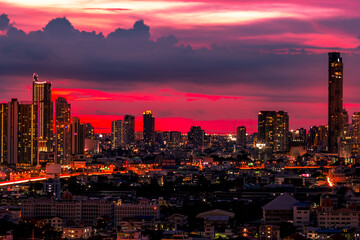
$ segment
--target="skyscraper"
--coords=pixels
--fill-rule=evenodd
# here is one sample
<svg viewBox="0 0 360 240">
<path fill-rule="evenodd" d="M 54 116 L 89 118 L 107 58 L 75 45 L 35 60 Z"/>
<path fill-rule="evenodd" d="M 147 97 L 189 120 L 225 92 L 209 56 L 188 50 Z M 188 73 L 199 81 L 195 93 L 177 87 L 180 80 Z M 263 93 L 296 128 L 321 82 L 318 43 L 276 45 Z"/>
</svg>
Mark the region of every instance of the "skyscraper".
<svg viewBox="0 0 360 240">
<path fill-rule="evenodd" d="M 152 115 L 152 112 L 150 111 L 145 111 L 143 114 L 143 132 L 144 142 L 149 145 L 153 145 L 155 141 L 155 119 Z"/>
<path fill-rule="evenodd" d="M 287 112 L 281 111 L 278 112 L 274 111 L 260 111 L 258 117 L 258 127 L 259 141 L 273 148 L 274 152 L 275 151 L 285 152 L 289 150 L 288 134 L 289 132 L 289 117 Z"/>
<path fill-rule="evenodd" d="M 66 99 L 62 97 L 58 97 L 55 101 L 55 159 L 56 163 L 65 164 L 69 163 L 71 156 L 71 104 L 67 103 Z"/>
<path fill-rule="evenodd" d="M 17 147 L 18 145 L 18 109 L 19 103 L 16 98 L 13 98 L 8 104 L 8 125 L 7 136 L 8 140 L 7 143 L 7 164 L 16 165 L 18 156 L 17 157 L 18 151 Z"/>
<path fill-rule="evenodd" d="M 7 160 L 7 141 L 8 133 L 7 135 L 8 117 L 8 103 L 1 103 L 0 106 L 0 163 L 2 164 L 6 162 Z"/>
<path fill-rule="evenodd" d="M 124 140 L 125 144 L 130 144 L 134 142 L 135 140 L 135 116 L 131 115 L 125 115 L 124 120 Z"/>
<path fill-rule="evenodd" d="M 345 139 L 348 135 L 349 137 L 349 117 L 348 112 L 344 109 L 342 109 L 341 114 L 341 127 L 340 138 L 343 139 Z"/>
<path fill-rule="evenodd" d="M 283 111 L 280 111 L 276 113 L 275 127 L 274 138 L 274 150 L 277 151 L 281 152 L 285 152 L 289 151 L 288 132 L 289 134 L 289 118 L 288 113 Z M 305 131 L 305 138 L 306 136 L 306 129 Z"/>
<path fill-rule="evenodd" d="M 205 135 L 204 129 L 203 131 L 200 126 L 191 126 L 190 132 L 188 134 L 188 141 L 189 143 L 194 145 L 195 146 L 200 147 L 204 145 L 204 141 Z"/>
<path fill-rule="evenodd" d="M 72 141 L 71 139 L 72 149 L 72 154 L 84 154 L 85 142 L 85 128 L 84 123 L 81 123 L 79 118 L 77 117 L 72 117 L 71 129 Z"/>
<path fill-rule="evenodd" d="M 91 123 L 86 123 L 85 126 L 85 138 L 89 139 L 93 139 L 95 138 L 94 133 L 95 135 L 94 130 L 94 128 Z"/>
<path fill-rule="evenodd" d="M 38 117 L 37 115 L 38 121 L 38 152 L 52 152 L 53 128 L 53 104 L 51 100 L 51 82 L 39 81 L 38 75 L 34 74 L 33 77 L 33 101 L 36 105 L 38 109 Z"/>
<path fill-rule="evenodd" d="M 351 134 L 352 152 L 354 154 L 358 153 L 359 146 L 360 142 L 360 112 L 354 112 L 352 117 Z"/>
<path fill-rule="evenodd" d="M 34 102 L 23 102 L 19 103 L 16 99 L 12 99 L 8 104 L 7 141 L 7 163 L 18 166 L 28 166 L 37 164 L 37 106 L 32 103 Z"/>
<path fill-rule="evenodd" d="M 328 151 L 331 153 L 338 153 L 338 143 L 341 136 L 342 124 L 341 114 L 343 109 L 343 66 L 342 59 L 339 52 L 329 52 L 329 58 L 328 65 L 329 77 L 328 98 L 328 124 L 329 128 L 328 141 Z"/>
<path fill-rule="evenodd" d="M 237 128 L 237 132 L 236 139 L 237 145 L 242 146 L 246 146 L 246 127 L 242 126 L 241 126 Z"/>
<path fill-rule="evenodd" d="M 266 144 L 270 146 L 274 146 L 274 136 L 275 124 L 276 112 L 274 111 L 260 111 L 258 115 L 258 138 L 260 142 Z"/>
<path fill-rule="evenodd" d="M 38 164 L 37 159 L 37 110 L 37 106 L 33 104 L 30 100 L 29 102 L 21 102 L 18 106 L 18 137 L 17 152 L 18 150 L 17 157 L 18 157 L 17 162 L 17 166 L 32 166 Z"/>
<path fill-rule="evenodd" d="M 116 149 L 123 145 L 124 141 L 124 121 L 120 120 L 114 120 L 116 121 L 112 121 L 112 127 L 111 125 L 112 135 L 112 148 L 115 149 Z"/>
</svg>

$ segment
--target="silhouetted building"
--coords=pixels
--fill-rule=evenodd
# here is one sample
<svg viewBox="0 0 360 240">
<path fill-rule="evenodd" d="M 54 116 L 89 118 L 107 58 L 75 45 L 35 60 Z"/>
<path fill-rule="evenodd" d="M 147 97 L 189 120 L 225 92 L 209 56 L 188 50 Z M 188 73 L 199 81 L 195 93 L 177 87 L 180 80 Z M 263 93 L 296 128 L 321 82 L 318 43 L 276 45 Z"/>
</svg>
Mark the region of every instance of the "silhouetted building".
<svg viewBox="0 0 360 240">
<path fill-rule="evenodd" d="M 308 133 L 307 142 L 309 148 L 313 148 L 319 145 L 319 127 L 315 126 L 312 126 L 309 131 Z"/>
<path fill-rule="evenodd" d="M 353 116 L 352 117 L 351 135 L 352 149 L 352 153 L 354 154 L 358 153 L 359 146 L 360 126 L 360 112 L 354 112 Z"/>
<path fill-rule="evenodd" d="M 281 111 L 278 112 L 274 111 L 260 111 L 258 117 L 258 141 L 272 147 L 274 151 L 278 151 L 285 152 L 289 150 L 288 136 L 289 130 L 289 117 L 287 112 Z"/>
<path fill-rule="evenodd" d="M 91 123 L 86 123 L 85 126 L 85 138 L 90 139 L 95 139 L 95 133 L 94 128 Z"/>
<path fill-rule="evenodd" d="M 342 109 L 341 114 L 341 130 L 340 137 L 343 139 L 348 136 L 350 135 L 349 128 L 349 117 L 348 112 L 344 109 Z"/>
<path fill-rule="evenodd" d="M 135 142 L 135 116 L 131 115 L 125 115 L 124 118 L 124 143 L 126 144 L 130 144 Z"/>
<path fill-rule="evenodd" d="M 124 121 L 120 120 L 114 120 L 116 121 L 112 121 L 112 127 L 111 125 L 112 135 L 112 148 L 115 149 L 119 148 L 119 147 L 123 146 L 124 140 Z"/>
<path fill-rule="evenodd" d="M 205 135 L 204 129 L 203 131 L 200 126 L 191 126 L 190 132 L 188 134 L 188 141 L 189 143 L 194 145 L 195 146 L 200 147 L 204 145 L 204 141 Z"/>
<path fill-rule="evenodd" d="M 162 133 L 162 137 L 163 141 L 167 143 L 167 144 L 171 143 L 169 144 L 176 144 L 180 142 L 181 140 L 181 132 L 177 131 L 167 131 Z"/>
<path fill-rule="evenodd" d="M 16 99 L 12 99 L 8 104 L 7 143 L 7 163 L 18 166 L 28 166 L 37 164 L 37 107 L 31 102 L 25 102 L 19 103 Z"/>
<path fill-rule="evenodd" d="M 237 128 L 237 132 L 236 139 L 237 145 L 242 146 L 246 146 L 246 127 L 242 126 L 241 126 Z"/>
<path fill-rule="evenodd" d="M 14 97 L 8 105 L 8 126 L 7 135 L 8 133 L 7 139 L 8 137 L 7 146 L 7 163 L 9 164 L 16 165 L 17 163 L 17 158 L 18 150 L 17 152 L 18 140 L 18 107 L 19 103 L 16 98 L 15 100 Z"/>
<path fill-rule="evenodd" d="M 30 166 L 37 165 L 38 161 L 37 160 L 37 122 L 38 124 L 37 118 L 37 114 L 38 107 L 31 102 L 21 102 L 18 106 L 18 155 L 17 166 Z"/>
<path fill-rule="evenodd" d="M 289 151 L 288 132 L 289 134 L 289 118 L 288 113 L 283 111 L 280 111 L 276 113 L 275 125 L 274 144 L 274 151 L 286 152 Z M 305 135 L 306 137 L 306 133 L 305 131 Z"/>
<path fill-rule="evenodd" d="M 37 104 L 38 117 L 37 115 L 38 121 L 38 152 L 52 152 L 53 128 L 53 104 L 51 100 L 51 82 L 39 81 L 38 75 L 34 74 L 33 77 L 33 101 L 36 106 Z"/>
<path fill-rule="evenodd" d="M 55 102 L 55 159 L 56 163 L 64 164 L 68 164 L 71 158 L 71 141 L 72 137 L 71 132 L 71 104 L 67 103 L 66 99 L 62 97 L 58 97 Z"/>
<path fill-rule="evenodd" d="M 341 136 L 342 126 L 342 119 L 341 115 L 343 108 L 343 66 L 342 59 L 339 52 L 332 52 L 327 55 L 329 55 L 329 88 L 328 119 L 329 132 L 328 137 L 328 151 L 331 153 L 338 153 L 338 143 Z"/>
<path fill-rule="evenodd" d="M 1 103 L 0 106 L 0 160 L 1 164 L 5 163 L 7 160 L 7 145 L 8 139 L 7 141 L 8 133 L 7 135 L 8 121 L 8 103 Z"/>
<path fill-rule="evenodd" d="M 152 115 L 152 112 L 150 111 L 145 111 L 143 114 L 143 134 L 144 142 L 149 145 L 153 145 L 155 141 L 155 119 Z"/>
<path fill-rule="evenodd" d="M 72 154 L 84 154 L 85 142 L 85 128 L 84 123 L 81 123 L 79 118 L 77 117 L 72 117 L 72 122 L 71 126 L 72 138 L 71 142 L 72 144 Z"/>
<path fill-rule="evenodd" d="M 258 141 L 265 144 L 272 146 L 274 145 L 274 137 L 276 112 L 274 111 L 260 111 L 258 115 Z"/>
</svg>

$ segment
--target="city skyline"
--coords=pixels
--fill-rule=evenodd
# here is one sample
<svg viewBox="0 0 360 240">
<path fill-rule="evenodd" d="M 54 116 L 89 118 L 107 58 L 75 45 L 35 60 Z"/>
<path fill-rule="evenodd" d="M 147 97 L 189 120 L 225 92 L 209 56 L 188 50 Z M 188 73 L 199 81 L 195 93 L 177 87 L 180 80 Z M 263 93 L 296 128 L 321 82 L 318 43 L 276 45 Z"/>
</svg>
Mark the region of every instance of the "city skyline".
<svg viewBox="0 0 360 240">
<path fill-rule="evenodd" d="M 42 80 L 52 82 L 53 102 L 58 96 L 65 97 L 72 105 L 73 113 L 86 122 L 92 122 L 97 132 L 110 132 L 111 121 L 129 114 L 136 115 L 136 132 L 142 129 L 140 122 L 142 112 L 151 109 L 158 120 L 156 130 L 178 130 L 186 134 L 192 125 L 199 125 L 211 133 L 234 133 L 237 127 L 244 125 L 250 133 L 257 130 L 257 112 L 264 110 L 284 110 L 291 116 L 290 129 L 309 128 L 314 125 L 327 125 L 327 73 L 326 68 L 327 52 L 340 51 L 345 62 L 344 107 L 351 114 L 360 110 L 360 98 L 357 93 L 360 89 L 356 64 L 360 59 L 358 47 L 360 43 L 356 29 L 360 22 L 358 14 L 350 9 L 356 9 L 357 1 L 350 1 L 340 5 L 334 1 L 327 2 L 327 6 L 311 3 L 275 1 L 267 4 L 260 2 L 228 3 L 219 1 L 210 6 L 206 1 L 170 2 L 159 1 L 151 6 L 145 1 L 127 1 L 120 3 L 109 1 L 95 1 L 81 7 L 78 1 L 69 1 L 67 6 L 60 4 L 5 2 L 0 3 L 4 14 L 0 16 L 1 68 L 0 81 L 3 85 L 1 101 L 7 101 L 16 96 L 22 101 L 31 99 L 31 87 L 28 76 L 34 72 L 38 73 Z M 188 14 L 198 20 L 197 24 L 181 20 Z M 34 21 L 29 22 L 27 14 L 19 14 L 34 11 Z M 165 13 L 173 13 L 178 11 L 171 22 Z M 305 10 L 320 13 L 316 17 L 306 14 Z M 338 14 L 347 11 L 347 17 Z M 150 8 L 153 14 L 143 11 Z M 210 18 L 209 13 L 220 18 Z M 228 17 L 220 19 L 221 13 Z M 97 20 L 99 24 L 90 24 Z"/>
<path fill-rule="evenodd" d="M 322 0 L 318 1 L 280 0 L 74 0 L 53 1 L 35 0 L 0 0 L 0 186 L 0 239 L 170 240 L 320 240 L 360 240 L 360 94 L 359 68 L 360 56 L 360 0 Z"/>
</svg>

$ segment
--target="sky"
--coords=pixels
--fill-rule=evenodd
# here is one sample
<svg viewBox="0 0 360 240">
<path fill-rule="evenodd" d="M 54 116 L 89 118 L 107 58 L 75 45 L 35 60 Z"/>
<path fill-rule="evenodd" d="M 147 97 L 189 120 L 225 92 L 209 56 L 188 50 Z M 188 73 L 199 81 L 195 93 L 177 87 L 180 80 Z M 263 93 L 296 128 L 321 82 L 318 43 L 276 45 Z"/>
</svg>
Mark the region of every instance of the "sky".
<svg viewBox="0 0 360 240">
<path fill-rule="evenodd" d="M 340 51 L 344 64 L 344 106 L 351 116 L 352 112 L 360 111 L 360 85 L 358 68 L 360 60 L 360 0 L 337 1 L 259 0 L 161 0 L 157 1 L 135 0 L 68 0 L 58 1 L 32 0 L 0 0 L 0 101 L 5 102 L 17 97 L 21 101 L 31 100 L 32 75 L 35 71 L 41 80 L 52 82 L 53 99 L 63 95 L 72 105 L 72 116 L 79 116 L 81 121 L 93 123 L 97 132 L 109 132 L 111 120 L 122 119 L 125 114 L 136 115 L 136 130 L 140 131 L 142 127 L 142 111 L 152 110 L 156 120 L 155 128 L 162 131 L 173 130 L 188 132 L 191 125 L 201 125 L 208 133 L 233 133 L 238 126 L 246 125 L 248 132 L 257 131 L 257 115 L 260 110 L 283 110 L 289 112 L 291 129 L 316 125 L 327 125 L 327 52 Z"/>
</svg>

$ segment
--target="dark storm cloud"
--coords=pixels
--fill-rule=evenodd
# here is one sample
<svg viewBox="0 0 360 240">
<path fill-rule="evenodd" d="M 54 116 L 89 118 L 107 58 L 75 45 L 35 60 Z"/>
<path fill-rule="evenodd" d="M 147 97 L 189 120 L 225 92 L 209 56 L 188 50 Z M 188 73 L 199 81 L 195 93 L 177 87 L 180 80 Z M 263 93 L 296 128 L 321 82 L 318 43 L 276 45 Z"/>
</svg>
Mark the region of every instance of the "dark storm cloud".
<svg viewBox="0 0 360 240">
<path fill-rule="evenodd" d="M 2 14 L 1 16 L 0 14 L 0 31 L 8 29 L 10 25 L 10 20 L 6 14 Z"/>
<path fill-rule="evenodd" d="M 65 18 L 52 19 L 42 30 L 26 33 L 10 25 L 6 35 L 0 37 L 0 75 L 30 76 L 34 72 L 38 72 L 43 79 L 75 79 L 89 83 L 94 82 L 104 83 L 104 88 L 121 89 L 129 83 L 143 83 L 186 82 L 210 85 L 236 83 L 256 84 L 273 88 L 280 86 L 315 85 L 326 75 L 326 71 L 318 71 L 319 67 L 326 69 L 327 56 L 323 54 L 309 54 L 303 49 L 308 46 L 290 44 L 269 43 L 265 45 L 255 45 L 250 41 L 240 41 L 235 45 L 229 48 L 221 47 L 214 44 L 209 48 L 194 49 L 190 46 L 178 44 L 178 39 L 172 35 L 162 37 L 156 40 L 151 40 L 150 29 L 143 21 L 137 21 L 130 30 L 119 28 L 104 37 L 102 33 L 79 31 Z M 307 23 L 288 19 L 284 21 L 276 21 L 271 26 L 269 31 L 276 31 L 293 26 L 293 31 L 300 32 L 313 31 Z M 249 31 L 256 35 L 266 30 L 265 23 L 258 23 L 252 26 L 239 26 L 233 30 L 240 31 Z"/>
</svg>

